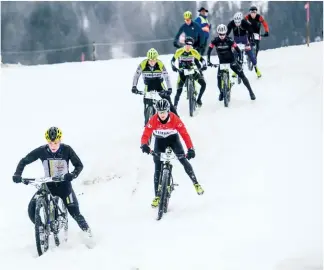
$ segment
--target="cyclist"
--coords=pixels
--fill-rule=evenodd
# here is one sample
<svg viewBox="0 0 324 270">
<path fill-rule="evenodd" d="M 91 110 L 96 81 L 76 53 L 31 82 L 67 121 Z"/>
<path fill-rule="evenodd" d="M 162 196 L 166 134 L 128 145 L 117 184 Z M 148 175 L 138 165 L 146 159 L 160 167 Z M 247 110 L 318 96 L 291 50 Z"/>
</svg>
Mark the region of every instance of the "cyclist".
<svg viewBox="0 0 324 270">
<path fill-rule="evenodd" d="M 194 42 L 192 37 L 186 37 L 185 42 L 185 46 L 177 50 L 174 55 L 171 61 L 171 64 L 173 71 L 177 72 L 178 70 L 179 74 L 177 85 L 177 91 L 174 102 L 174 106 L 177 107 L 183 88 L 186 78 L 183 72 L 183 69 L 189 68 L 195 65 L 202 71 L 207 69 L 206 62 L 203 57 L 199 54 L 197 50 L 193 49 L 193 44 Z M 197 99 L 197 104 L 202 107 L 202 103 L 201 99 L 204 92 L 206 88 L 206 82 L 203 76 L 202 72 L 195 72 L 194 79 L 199 83 L 201 87 L 200 92 Z M 179 70 L 175 65 L 175 61 L 178 59 L 179 65 Z"/>
<path fill-rule="evenodd" d="M 78 200 L 72 187 L 72 181 L 79 176 L 83 168 L 83 165 L 80 159 L 71 147 L 68 145 L 61 143 L 62 135 L 62 131 L 56 127 L 50 127 L 45 134 L 45 138 L 48 144 L 36 148 L 20 160 L 13 177 L 13 181 L 16 183 L 22 183 L 22 174 L 25 166 L 39 159 L 41 160 L 45 173 L 45 177 L 57 177 L 64 176 L 64 181 L 57 183 L 48 183 L 46 184 L 53 196 L 57 196 L 62 199 L 70 214 L 74 219 L 82 230 L 86 233 L 86 237 L 90 239 L 92 238 L 92 234 L 88 224 L 83 216 L 80 212 Z M 29 203 L 28 210 L 29 217 L 34 224 L 35 222 L 36 199 L 37 191 Z M 69 161 L 71 161 L 74 167 L 73 171 L 69 173 Z M 27 182 L 23 182 L 24 184 L 28 184 Z"/>
<path fill-rule="evenodd" d="M 243 83 L 247 88 L 249 92 L 251 100 L 255 100 L 256 98 L 251 88 L 249 81 L 245 75 L 242 68 L 242 62 L 240 50 L 235 42 L 231 38 L 226 35 L 227 31 L 226 25 L 222 24 L 218 25 L 216 30 L 219 35 L 210 43 L 207 54 L 207 62 L 209 66 L 214 65 L 210 61 L 210 55 L 213 48 L 215 47 L 218 55 L 220 64 L 225 63 L 230 63 L 231 69 L 238 74 L 238 76 L 242 79 Z M 221 86 L 220 69 L 218 69 L 218 73 L 217 77 L 218 81 L 218 86 L 220 93 L 219 97 L 219 101 L 223 101 L 223 94 L 221 91 Z M 235 61 L 235 56 L 232 50 L 233 47 L 238 54 L 239 58 L 239 62 Z"/>
<path fill-rule="evenodd" d="M 193 183 L 197 193 L 200 195 L 204 193 L 204 191 L 198 182 L 192 167 L 188 160 L 195 157 L 195 151 L 191 139 L 183 122 L 174 113 L 170 112 L 170 104 L 166 99 L 162 99 L 157 102 L 156 107 L 157 113 L 152 117 L 150 119 L 145 128 L 141 138 L 141 148 L 143 153 L 151 154 L 151 150 L 148 144 L 149 139 L 153 133 L 155 136 L 154 152 L 158 153 L 161 152 L 165 152 L 167 146 L 171 147 L 175 154 L 185 154 L 180 140 L 179 133 L 183 139 L 188 150 L 186 158 L 180 158 L 179 160 Z M 155 155 L 153 159 L 155 164 L 154 183 L 155 197 L 151 205 L 153 207 L 157 207 L 160 199 L 158 189 L 162 163 Z"/>
<path fill-rule="evenodd" d="M 171 111 L 177 115 L 178 115 L 176 110 L 174 106 L 172 105 L 170 96 L 172 92 L 171 82 L 167 71 L 162 61 L 158 59 L 159 55 L 156 49 L 152 48 L 147 51 L 147 58 L 142 61 L 139 65 L 136 71 L 134 76 L 133 81 L 132 93 L 137 94 L 139 93 L 137 86 L 140 75 L 142 75 L 144 81 L 145 87 L 144 92 L 149 91 L 155 90 L 159 92 L 161 97 L 166 98 L 170 102 L 171 106 Z M 144 104 L 144 119 L 145 117 L 145 113 L 147 108 L 149 104 L 148 100 L 144 98 L 143 100 Z M 165 80 L 167 87 L 167 89 L 163 82 Z"/>
</svg>

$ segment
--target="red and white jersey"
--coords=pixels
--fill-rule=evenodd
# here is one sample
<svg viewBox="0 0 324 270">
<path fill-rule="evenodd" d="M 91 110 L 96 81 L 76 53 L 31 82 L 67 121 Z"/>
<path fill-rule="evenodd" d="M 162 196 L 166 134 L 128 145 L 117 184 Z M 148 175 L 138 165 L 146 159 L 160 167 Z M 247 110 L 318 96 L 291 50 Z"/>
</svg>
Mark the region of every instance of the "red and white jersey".
<svg viewBox="0 0 324 270">
<path fill-rule="evenodd" d="M 156 114 L 151 117 L 149 121 L 145 127 L 141 140 L 141 144 L 148 144 L 148 141 L 152 133 L 158 138 L 166 138 L 171 135 L 173 135 L 179 133 L 183 139 L 185 143 L 187 148 L 193 148 L 193 145 L 190 137 L 185 126 L 178 116 L 171 112 L 169 112 L 169 118 L 167 122 L 168 123 L 163 124 L 159 119 L 158 115 Z"/>
</svg>

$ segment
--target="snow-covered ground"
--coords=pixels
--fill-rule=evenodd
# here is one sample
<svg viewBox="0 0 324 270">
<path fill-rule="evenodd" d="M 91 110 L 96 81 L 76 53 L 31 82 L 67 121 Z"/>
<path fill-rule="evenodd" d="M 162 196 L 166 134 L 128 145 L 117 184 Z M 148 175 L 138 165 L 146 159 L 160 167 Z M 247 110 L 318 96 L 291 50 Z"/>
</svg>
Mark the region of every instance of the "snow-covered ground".
<svg viewBox="0 0 324 270">
<path fill-rule="evenodd" d="M 322 114 L 323 64 L 323 42 L 304 46 L 296 46 L 264 51 L 259 53 L 259 67 L 264 77 L 257 79 L 254 72 L 246 72 L 257 98 L 252 102 L 244 85 L 234 85 L 230 107 L 226 109 L 218 99 L 216 69 L 211 68 L 204 72 L 207 83 L 203 106 L 196 117 L 189 118 L 187 101 L 183 95 L 180 101 L 179 112 L 191 135 L 196 149 L 196 158 L 191 162 L 205 191 L 204 196 L 198 196 L 180 164 L 175 162 L 174 177 L 179 184 L 170 201 L 170 212 L 160 221 L 155 220 L 157 211 L 149 206 L 153 197 L 153 164 L 151 156 L 143 155 L 139 147 L 143 126 L 143 109 L 142 98 L 131 93 L 132 79 L 136 68 L 142 58 L 39 66 L 8 67 L 1 70 L 0 116 L 1 128 L 0 248 L 0 269 L 61 269 L 166 270 L 192 269 L 198 270 L 322 270 Z M 30 151 L 44 143 L 44 131 L 54 124 L 63 130 L 64 142 L 71 145 L 84 163 L 84 170 L 74 184 L 82 212 L 91 226 L 98 244 L 90 251 L 81 241 L 79 228 L 71 218 L 69 241 L 65 246 L 51 250 L 38 259 L 34 237 L 34 230 L 27 214 L 27 206 L 30 198 L 35 191 L 33 187 L 12 183 L 12 176 L 20 159 Z M 24 177 L 42 176 L 43 170 L 40 161 L 26 167 Z M 171 56 L 160 56 L 170 71 L 175 93 L 177 74 L 172 72 L 169 64 Z"/>
</svg>

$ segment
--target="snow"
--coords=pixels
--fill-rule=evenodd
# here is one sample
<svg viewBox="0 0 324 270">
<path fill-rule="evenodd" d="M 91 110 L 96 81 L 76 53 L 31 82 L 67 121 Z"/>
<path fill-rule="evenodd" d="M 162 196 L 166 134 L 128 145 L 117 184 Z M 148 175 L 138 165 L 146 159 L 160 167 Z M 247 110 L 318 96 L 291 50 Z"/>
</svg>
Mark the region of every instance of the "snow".
<svg viewBox="0 0 324 270">
<path fill-rule="evenodd" d="M 153 197 L 153 160 L 139 149 L 143 123 L 143 106 L 141 97 L 131 94 L 132 78 L 137 66 L 143 58 L 37 66 L 14 66 L 1 69 L 0 111 L 2 152 L 0 159 L 1 168 L 0 211 L 0 269 L 55 269 L 59 266 L 65 269 L 130 270 L 188 269 L 201 270 L 306 270 L 322 269 L 322 155 L 321 123 L 323 78 L 323 41 L 305 46 L 294 46 L 260 52 L 258 65 L 264 77 L 257 79 L 254 72 L 246 72 L 257 98 L 252 102 L 244 85 L 234 85 L 230 107 L 226 109 L 218 99 L 216 69 L 211 68 L 204 72 L 207 83 L 207 89 L 203 98 L 203 106 L 196 117 L 189 118 L 187 99 L 182 95 L 179 106 L 179 112 L 190 133 L 196 149 L 196 158 L 190 161 L 206 194 L 198 196 L 179 162 L 174 162 L 174 179 L 179 184 L 170 201 L 170 210 L 161 221 L 155 221 L 157 211 L 149 206 Z M 13 184 L 11 178 L 20 159 L 30 151 L 44 143 L 44 131 L 53 124 L 62 128 L 64 142 L 71 145 L 84 163 L 84 170 L 74 184 L 82 213 L 88 221 L 96 238 L 97 246 L 89 251 L 81 241 L 80 231 L 74 220 L 70 219 L 69 242 L 59 248 L 54 248 L 38 259 L 35 243 L 33 226 L 27 215 L 27 205 L 35 189 L 30 186 Z M 38 161 L 26 167 L 24 177 L 42 176 L 42 164 Z M 169 66 L 171 55 L 161 56 L 171 75 L 175 93 L 177 76 Z M 140 80 L 139 89 L 144 85 Z"/>
</svg>

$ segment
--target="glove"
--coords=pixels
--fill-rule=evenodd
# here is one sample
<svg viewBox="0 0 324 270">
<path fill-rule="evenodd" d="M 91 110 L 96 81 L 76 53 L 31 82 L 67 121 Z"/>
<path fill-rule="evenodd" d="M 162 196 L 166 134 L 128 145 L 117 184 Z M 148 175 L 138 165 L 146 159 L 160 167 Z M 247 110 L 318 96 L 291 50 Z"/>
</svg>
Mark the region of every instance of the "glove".
<svg viewBox="0 0 324 270">
<path fill-rule="evenodd" d="M 138 90 L 136 86 L 133 86 L 131 91 L 133 92 L 131 93 L 138 94 L 139 91 Z"/>
<path fill-rule="evenodd" d="M 206 65 L 202 66 L 203 67 L 199 70 L 203 71 L 207 70 L 207 66 Z"/>
<path fill-rule="evenodd" d="M 193 148 L 189 148 L 191 149 L 188 149 L 187 155 L 187 159 L 190 160 L 190 159 L 195 157 L 195 150 Z"/>
<path fill-rule="evenodd" d="M 265 32 L 264 37 L 268 37 L 269 36 L 269 32 Z"/>
<path fill-rule="evenodd" d="M 175 73 L 176 72 L 178 71 L 176 67 L 173 65 L 172 64 L 172 69 Z"/>
<path fill-rule="evenodd" d="M 71 173 L 66 173 L 64 176 L 64 181 L 70 181 L 71 182 L 75 177 L 76 179 L 75 174 Z"/>
<path fill-rule="evenodd" d="M 211 60 L 207 60 L 207 66 L 212 66 L 213 64 L 209 61 Z"/>
<path fill-rule="evenodd" d="M 13 181 L 13 182 L 17 183 L 21 183 L 22 181 L 22 177 L 19 175 L 15 175 L 12 177 Z"/>
<path fill-rule="evenodd" d="M 147 144 L 143 144 L 140 148 L 141 148 L 143 153 L 145 153 L 150 154 L 151 150 L 149 146 Z"/>
<path fill-rule="evenodd" d="M 160 94 L 161 97 L 167 97 L 171 95 L 172 91 L 172 89 L 170 88 L 167 90 L 163 90 Z"/>
</svg>

